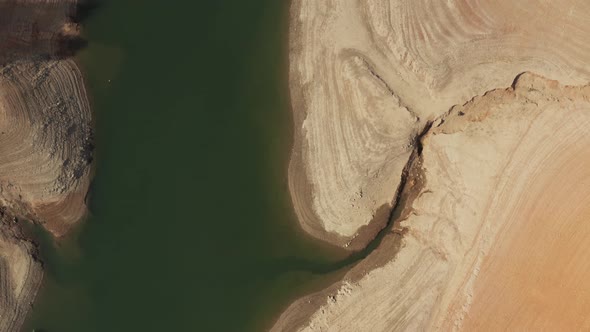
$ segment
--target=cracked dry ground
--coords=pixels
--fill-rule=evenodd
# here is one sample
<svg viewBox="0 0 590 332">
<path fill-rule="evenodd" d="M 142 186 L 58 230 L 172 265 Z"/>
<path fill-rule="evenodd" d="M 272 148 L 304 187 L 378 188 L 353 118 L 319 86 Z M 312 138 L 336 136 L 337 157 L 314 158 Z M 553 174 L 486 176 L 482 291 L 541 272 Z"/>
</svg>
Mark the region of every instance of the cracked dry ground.
<svg viewBox="0 0 590 332">
<path fill-rule="evenodd" d="M 289 182 L 294 205 L 303 228 L 314 236 L 350 249 L 363 248 L 385 225 L 400 193 L 410 197 L 392 231 L 369 257 L 355 266 L 340 283 L 292 303 L 275 324 L 274 330 L 347 331 L 413 330 L 590 329 L 586 313 L 590 302 L 590 287 L 584 276 L 588 275 L 590 174 L 585 166 L 590 160 L 590 90 L 586 84 L 590 77 L 590 4 L 585 1 L 478 1 L 458 0 L 441 2 L 391 0 L 371 1 L 294 1 L 291 8 L 290 49 L 290 85 L 296 131 L 295 144 L 289 171 Z"/>
</svg>

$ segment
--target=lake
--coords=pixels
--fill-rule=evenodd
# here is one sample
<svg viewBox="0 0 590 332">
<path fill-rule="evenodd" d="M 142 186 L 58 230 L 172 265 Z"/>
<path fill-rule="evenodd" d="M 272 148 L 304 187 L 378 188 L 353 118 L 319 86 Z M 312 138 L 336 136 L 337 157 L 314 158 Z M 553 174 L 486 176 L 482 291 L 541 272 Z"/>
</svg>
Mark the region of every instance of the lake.
<svg viewBox="0 0 590 332">
<path fill-rule="evenodd" d="M 119 0 L 101 2 L 99 7 L 89 13 L 84 32 L 90 45 L 77 56 L 85 74 L 96 120 L 96 173 L 90 196 L 91 216 L 69 235 L 55 244 L 43 231 L 37 234 L 46 270 L 44 283 L 24 330 L 58 331 L 257 331 L 267 329 L 284 308 L 297 297 L 325 286 L 342 275 L 340 262 L 346 253 L 309 238 L 298 227 L 288 194 L 287 169 L 292 140 L 292 124 L 287 82 L 287 59 L 288 1 L 254 0 L 176 1 L 177 5 L 155 0 Z"/>
</svg>

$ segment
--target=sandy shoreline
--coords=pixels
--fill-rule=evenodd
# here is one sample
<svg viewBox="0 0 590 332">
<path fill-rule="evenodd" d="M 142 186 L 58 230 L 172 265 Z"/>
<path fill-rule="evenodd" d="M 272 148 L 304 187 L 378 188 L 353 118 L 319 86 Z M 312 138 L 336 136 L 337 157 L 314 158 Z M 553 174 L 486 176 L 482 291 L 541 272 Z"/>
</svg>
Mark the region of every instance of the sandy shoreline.
<svg viewBox="0 0 590 332">
<path fill-rule="evenodd" d="M 310 235 L 334 245 L 355 251 L 363 248 L 386 226 L 391 210 L 394 195 L 391 196 L 391 201 L 375 209 L 371 221 L 359 227 L 353 236 L 347 236 L 334 232 L 327 232 L 321 220 L 313 208 L 313 201 L 314 197 L 313 184 L 307 175 L 309 167 L 305 160 L 305 153 L 309 148 L 305 136 L 305 130 L 303 123 L 307 116 L 306 99 L 303 92 L 295 82 L 302 81 L 291 59 L 289 67 L 289 88 L 292 112 L 293 116 L 294 140 L 288 172 L 288 182 L 294 208 L 301 226 Z M 293 0 L 289 12 L 290 21 L 289 40 L 289 58 L 298 57 L 303 48 L 302 41 L 296 37 L 302 27 L 297 24 L 297 16 L 300 10 L 300 1 Z"/>
<path fill-rule="evenodd" d="M 426 187 L 420 194 L 425 196 L 448 195 L 463 197 L 448 208 L 444 200 L 423 205 L 427 199 L 422 197 L 410 204 L 408 220 L 401 222 L 409 235 L 403 239 L 399 251 L 378 249 L 358 266 L 380 266 L 373 270 L 356 267 L 339 283 L 322 292 L 297 300 L 277 321 L 274 330 L 376 330 L 465 327 L 487 328 L 467 319 L 469 307 L 481 311 L 472 297 L 478 294 L 460 297 L 457 292 L 472 292 L 453 278 L 468 274 L 470 263 L 450 260 L 456 254 L 485 261 L 488 254 L 471 256 L 474 247 L 454 246 L 453 237 L 477 239 L 491 245 L 497 241 L 484 216 L 504 209 L 500 205 L 489 211 L 484 207 L 502 193 L 492 183 L 477 178 L 477 170 L 515 179 L 528 177 L 528 167 L 503 176 L 501 165 L 512 163 L 499 152 L 526 137 L 534 147 L 540 136 L 520 131 L 526 124 L 544 117 L 560 122 L 541 107 L 563 109 L 585 121 L 585 113 L 578 112 L 588 98 L 585 87 L 562 87 L 556 82 L 528 73 L 515 79 L 522 72 L 531 71 L 569 85 L 585 84 L 590 77 L 589 59 L 584 44 L 590 26 L 582 23 L 590 14 L 590 8 L 581 1 L 569 1 L 558 6 L 528 1 L 527 8 L 536 8 L 532 13 L 510 2 L 482 2 L 476 6 L 460 0 L 437 4 L 394 0 L 355 5 L 329 0 L 314 3 L 293 0 L 290 8 L 289 55 L 289 83 L 295 130 L 295 143 L 289 168 L 289 186 L 293 203 L 303 229 L 313 236 L 352 250 L 363 248 L 386 223 L 405 177 L 402 171 L 413 151 L 421 150 Z M 409 303 L 397 301 L 401 290 L 430 309 L 418 314 Z M 490 110 L 473 118 L 477 124 L 465 124 L 463 114 L 481 114 L 471 110 L 458 110 L 473 104 Z M 500 154 L 480 165 L 473 151 L 493 151 Z M 432 259 L 418 258 L 432 255 L 420 247 L 432 241 L 442 248 Z M 435 279 L 436 275 L 448 270 L 467 269 L 450 279 Z M 439 127 L 458 131 L 449 142 L 441 139 Z M 487 142 L 475 132 L 476 128 L 496 137 L 497 143 Z M 480 238 L 470 233 L 484 224 L 487 236 Z M 423 273 L 401 276 L 399 271 L 412 268 Z M 433 121 L 434 125 L 422 140 L 418 134 Z M 423 227 L 444 228 L 419 235 Z M 563 135 L 550 139 L 548 143 L 559 145 Z M 497 262 L 489 267 L 498 271 L 506 266 Z M 428 278 L 437 288 L 433 289 L 421 283 Z M 448 229 L 431 223 L 446 220 Z M 393 248 L 392 241 L 387 239 L 380 246 Z M 427 292 L 441 295 L 437 303 Z M 468 212 L 478 220 L 464 220 Z M 459 167 L 465 171 L 450 176 Z M 513 196 L 521 190 L 514 185 Z M 518 221 L 519 227 L 526 227 L 524 221 Z M 511 232 L 516 234 L 522 230 L 516 227 Z M 462 146 L 473 146 L 468 152 Z"/>
<path fill-rule="evenodd" d="M 77 25 L 71 21 L 76 2 L 71 1 L 55 2 L 24 2 L 0 3 L 5 12 L 14 14 L 0 32 L 0 40 L 20 40 L 13 48 L 4 48 L 1 55 L 0 82 L 0 218 L 0 331 L 14 331 L 20 328 L 41 284 L 43 272 L 34 244 L 28 240 L 20 228 L 26 220 L 40 224 L 57 237 L 63 236 L 67 231 L 87 214 L 85 199 L 90 183 L 93 146 L 92 116 L 82 74 L 74 61 L 68 58 L 79 38 Z M 21 22 L 15 26 L 10 22 Z"/>
</svg>

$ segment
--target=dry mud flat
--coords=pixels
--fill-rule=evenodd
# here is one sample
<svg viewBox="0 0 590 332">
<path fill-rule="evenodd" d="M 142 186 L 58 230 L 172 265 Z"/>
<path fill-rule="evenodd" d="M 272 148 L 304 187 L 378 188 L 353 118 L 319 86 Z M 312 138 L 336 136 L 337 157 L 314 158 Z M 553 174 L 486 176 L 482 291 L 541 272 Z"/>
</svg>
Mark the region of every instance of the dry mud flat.
<svg viewBox="0 0 590 332">
<path fill-rule="evenodd" d="M 77 24 L 72 21 L 77 1 L 34 0 L 0 1 L 0 331 L 17 331 L 23 322 L 40 285 L 43 273 L 41 263 L 37 261 L 36 247 L 26 239 L 20 228 L 24 219 L 39 223 L 57 237 L 62 236 L 86 214 L 85 197 L 89 186 L 93 148 L 92 117 L 81 73 L 74 61 L 66 59 L 79 41 Z"/>
<path fill-rule="evenodd" d="M 315 236 L 352 249 L 363 247 L 385 224 L 390 211 L 409 187 L 413 192 L 397 225 L 405 234 L 397 247 L 391 243 L 400 237 L 387 236 L 381 247 L 349 272 L 344 280 L 325 291 L 295 302 L 276 323 L 274 330 L 344 331 L 414 330 L 589 329 L 590 286 L 586 280 L 588 272 L 590 177 L 587 165 L 590 160 L 590 89 L 585 85 L 590 77 L 590 4 L 585 1 L 546 2 L 542 1 L 314 1 L 294 0 L 291 9 L 290 85 L 296 125 L 296 142 L 289 171 L 291 195 L 302 226 Z"/>
</svg>

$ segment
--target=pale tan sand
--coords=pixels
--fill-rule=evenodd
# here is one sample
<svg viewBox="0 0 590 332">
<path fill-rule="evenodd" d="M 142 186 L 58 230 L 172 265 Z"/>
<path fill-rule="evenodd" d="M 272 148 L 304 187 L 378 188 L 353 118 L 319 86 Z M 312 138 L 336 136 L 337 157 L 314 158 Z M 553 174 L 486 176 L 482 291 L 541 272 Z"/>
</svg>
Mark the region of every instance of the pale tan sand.
<svg viewBox="0 0 590 332">
<path fill-rule="evenodd" d="M 498 205 L 506 208 L 505 214 L 496 212 L 494 218 L 504 221 L 487 255 L 480 265 L 479 276 L 473 284 L 473 299 L 462 329 L 469 331 L 527 330 L 544 331 L 581 331 L 590 329 L 590 243 L 590 132 L 588 128 L 588 116 L 575 113 L 590 111 L 584 106 L 566 115 L 567 120 L 557 121 L 549 134 L 562 138 L 557 145 L 540 141 L 534 154 L 521 161 L 536 166 L 521 187 L 508 187 L 500 194 Z M 454 306 L 461 305 L 460 299 Z"/>
<path fill-rule="evenodd" d="M 456 0 L 446 1 L 410 0 L 351 1 L 329 0 L 308 1 L 294 0 L 291 9 L 290 52 L 290 88 L 295 118 L 296 140 L 289 172 L 290 188 L 295 208 L 303 228 L 313 235 L 337 244 L 357 249 L 365 245 L 384 224 L 398 190 L 402 170 L 415 146 L 414 138 L 430 120 L 447 112 L 452 105 L 460 104 L 491 89 L 508 86 L 519 72 L 532 71 L 567 84 L 584 84 L 590 77 L 590 42 L 590 3 L 584 0 L 552 1 L 531 1 L 493 0 L 478 1 Z M 368 232 L 365 228 L 373 219 L 374 224 Z"/>
<path fill-rule="evenodd" d="M 326 294 L 319 294 L 305 300 L 321 302 L 308 319 L 289 320 L 302 305 L 300 301 L 287 310 L 276 325 L 274 330 L 339 331 L 449 330 L 555 330 L 559 327 L 571 330 L 588 328 L 587 308 L 590 301 L 590 286 L 587 281 L 590 227 L 586 223 L 590 193 L 590 173 L 586 166 L 590 160 L 590 86 L 562 87 L 557 82 L 527 73 L 519 77 L 513 88 L 492 91 L 452 110 L 436 121 L 422 140 L 421 162 L 412 166 L 422 169 L 409 174 L 422 174 L 424 184 L 416 198 L 406 206 L 408 217 L 400 223 L 406 230 L 398 253 L 381 251 L 372 254 L 367 261 L 391 257 L 387 263 L 366 273 L 364 265 L 353 268 L 345 280 Z"/>
</svg>

